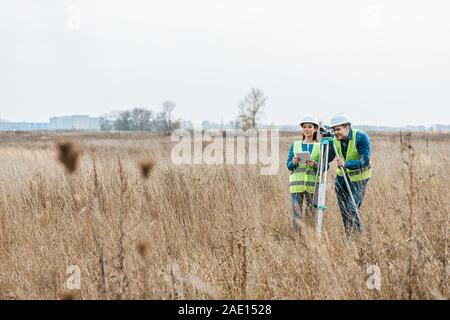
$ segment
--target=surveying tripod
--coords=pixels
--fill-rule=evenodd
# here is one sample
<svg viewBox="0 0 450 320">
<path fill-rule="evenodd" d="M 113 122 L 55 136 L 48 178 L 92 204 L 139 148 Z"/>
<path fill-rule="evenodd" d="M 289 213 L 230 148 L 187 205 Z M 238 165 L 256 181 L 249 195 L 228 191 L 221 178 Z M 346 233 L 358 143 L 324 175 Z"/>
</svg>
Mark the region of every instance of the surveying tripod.
<svg viewBox="0 0 450 320">
<path fill-rule="evenodd" d="M 324 214 L 324 210 L 327 210 L 326 203 L 326 196 L 327 178 L 328 172 L 327 168 L 328 164 L 330 144 L 333 144 L 334 150 L 337 158 L 339 155 L 336 146 L 333 142 L 333 139 L 330 134 L 323 137 L 320 142 L 320 152 L 319 169 L 316 176 L 316 186 L 318 182 L 317 210 L 318 209 L 316 230 L 318 238 L 320 239 L 322 234 L 323 218 Z M 360 230 L 363 231 L 362 221 L 360 220 L 359 210 L 353 195 L 346 172 L 343 166 L 339 167 L 343 173 L 343 178 L 347 189 L 351 198 L 351 201 L 356 213 L 360 226 Z M 355 223 L 355 218 L 352 216 L 353 223 Z M 317 180 L 318 175 L 319 180 Z"/>
</svg>

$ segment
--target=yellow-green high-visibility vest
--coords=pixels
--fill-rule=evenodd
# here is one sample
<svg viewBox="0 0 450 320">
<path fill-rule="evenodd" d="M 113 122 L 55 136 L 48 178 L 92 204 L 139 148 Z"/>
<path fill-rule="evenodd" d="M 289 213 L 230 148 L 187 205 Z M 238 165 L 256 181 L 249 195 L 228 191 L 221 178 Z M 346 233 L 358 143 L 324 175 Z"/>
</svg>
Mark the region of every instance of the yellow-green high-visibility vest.
<svg viewBox="0 0 450 320">
<path fill-rule="evenodd" d="M 292 171 L 290 177 L 289 181 L 290 189 L 290 193 L 300 193 L 307 192 L 312 194 L 315 190 L 317 168 L 313 167 L 303 164 L 299 164 L 296 169 Z M 315 141 L 311 155 L 311 159 L 319 163 L 320 153 L 320 143 Z M 294 147 L 293 149 L 294 155 L 298 153 L 302 152 L 302 140 L 294 141 Z"/>
<path fill-rule="evenodd" d="M 352 170 L 345 168 L 347 174 L 352 182 L 364 180 L 371 178 L 371 167 L 370 163 L 367 167 L 358 169 Z M 345 159 L 346 161 L 351 160 L 359 160 L 360 156 L 357 150 L 356 145 L 356 138 L 357 130 L 352 128 L 353 134 L 352 132 L 352 137 L 349 142 Z M 338 154 L 341 159 L 344 159 L 343 155 L 340 141 L 334 138 L 334 142 L 337 148 Z M 343 173 L 341 169 L 337 167 L 337 174 L 342 177 Z"/>
</svg>

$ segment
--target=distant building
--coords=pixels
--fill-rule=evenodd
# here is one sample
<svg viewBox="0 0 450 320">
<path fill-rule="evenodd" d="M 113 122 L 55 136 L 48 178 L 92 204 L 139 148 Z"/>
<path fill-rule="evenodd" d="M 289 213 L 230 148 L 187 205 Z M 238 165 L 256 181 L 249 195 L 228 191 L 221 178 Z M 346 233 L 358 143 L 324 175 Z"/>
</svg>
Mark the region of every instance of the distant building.
<svg viewBox="0 0 450 320">
<path fill-rule="evenodd" d="M 436 124 L 431 126 L 430 131 L 435 132 L 450 132 L 450 125 L 444 125 Z"/>
<path fill-rule="evenodd" d="M 182 130 L 183 129 L 189 130 L 194 128 L 194 126 L 192 122 L 193 121 L 188 121 L 184 120 L 186 121 L 182 121 L 180 126 Z"/>
<path fill-rule="evenodd" d="M 73 116 L 68 116 L 54 117 L 50 118 L 49 130 L 100 130 L 100 118 L 96 118 L 85 115 L 71 115 Z"/>
<path fill-rule="evenodd" d="M 205 128 L 203 126 L 205 121 L 201 122 L 202 121 L 195 121 L 185 120 L 180 123 L 180 127 L 181 129 L 192 130 L 205 130 Z"/>
<path fill-rule="evenodd" d="M 42 123 L 22 122 L 8 122 L 4 121 L 6 122 L 0 122 L 0 131 L 33 131 L 48 130 L 50 124 L 46 123 Z"/>
</svg>

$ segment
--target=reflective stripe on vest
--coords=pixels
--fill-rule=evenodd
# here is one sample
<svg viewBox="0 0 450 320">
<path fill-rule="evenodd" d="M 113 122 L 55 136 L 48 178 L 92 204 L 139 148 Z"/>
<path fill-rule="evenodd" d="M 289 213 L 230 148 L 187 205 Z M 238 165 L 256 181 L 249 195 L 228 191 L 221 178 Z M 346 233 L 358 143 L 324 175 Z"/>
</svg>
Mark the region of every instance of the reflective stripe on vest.
<svg viewBox="0 0 450 320">
<path fill-rule="evenodd" d="M 300 167 L 300 166 L 294 170 L 290 173 L 292 174 L 300 172 L 305 173 L 308 175 L 316 175 L 317 171 L 317 168 L 311 167 L 306 167 L 304 166 Z"/>
<path fill-rule="evenodd" d="M 317 168 L 305 165 L 298 165 L 296 169 L 292 171 L 289 179 L 290 193 L 301 193 L 303 192 L 314 193 L 315 189 L 316 176 L 317 172 Z M 320 143 L 315 142 L 311 154 L 311 159 L 317 162 L 319 161 L 320 153 Z M 294 141 L 294 155 L 298 153 L 302 152 L 302 141 Z"/>
<path fill-rule="evenodd" d="M 367 167 L 356 169 L 355 170 L 345 169 L 351 181 L 354 182 L 358 181 L 365 180 L 371 177 L 371 166 L 370 163 Z M 356 135 L 358 130 L 352 128 L 352 137 L 349 142 L 345 159 L 346 161 L 353 160 L 359 160 L 360 156 L 357 150 L 356 145 Z M 342 149 L 340 141 L 335 138 L 334 137 L 334 141 L 339 157 L 344 158 L 343 156 Z M 344 176 L 340 168 L 337 168 L 337 174 L 340 176 Z"/>
<path fill-rule="evenodd" d="M 302 185 L 314 187 L 316 184 L 315 182 L 303 181 L 294 181 L 289 183 L 290 186 L 304 186 Z"/>
</svg>

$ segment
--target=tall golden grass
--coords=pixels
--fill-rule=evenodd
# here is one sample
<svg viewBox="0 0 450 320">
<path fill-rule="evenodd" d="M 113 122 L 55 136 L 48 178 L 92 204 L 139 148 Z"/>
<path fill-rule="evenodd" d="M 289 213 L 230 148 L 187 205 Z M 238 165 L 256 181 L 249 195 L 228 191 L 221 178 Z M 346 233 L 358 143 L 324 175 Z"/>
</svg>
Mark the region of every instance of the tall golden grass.
<svg viewBox="0 0 450 320">
<path fill-rule="evenodd" d="M 295 136 L 283 135 L 280 142 L 280 170 L 277 176 L 261 176 L 258 166 L 229 165 L 217 166 L 200 165 L 176 166 L 170 162 L 171 139 L 144 134 L 0 134 L 0 299 L 275 299 L 444 299 L 448 297 L 448 260 L 450 192 L 449 135 L 373 135 L 373 176 L 361 211 L 366 231 L 364 236 L 348 241 L 345 237 L 333 190 L 334 169 L 330 181 L 322 241 L 317 240 L 313 229 L 305 228 L 301 237 L 292 231 L 290 196 L 288 192 L 288 173 L 285 164 L 288 148 Z M 65 290 L 66 270 L 69 265 L 79 266 L 81 273 L 81 290 Z M 376 291 L 367 286 L 369 265 L 377 265 L 381 272 L 381 289 Z M 67 170 L 58 160 L 73 159 L 79 167 Z M 68 146 L 74 153 L 64 158 Z M 72 141 L 73 143 L 56 145 L 57 141 Z"/>
</svg>

